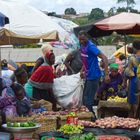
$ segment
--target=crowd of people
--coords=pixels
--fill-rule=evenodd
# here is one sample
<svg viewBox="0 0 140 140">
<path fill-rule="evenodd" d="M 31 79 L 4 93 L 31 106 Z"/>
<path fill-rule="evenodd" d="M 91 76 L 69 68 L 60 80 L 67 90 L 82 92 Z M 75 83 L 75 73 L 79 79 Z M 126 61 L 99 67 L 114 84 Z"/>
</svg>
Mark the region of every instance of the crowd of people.
<svg viewBox="0 0 140 140">
<path fill-rule="evenodd" d="M 106 100 L 112 96 L 128 97 L 128 102 L 132 108 L 128 117 L 139 117 L 140 113 L 139 88 L 139 78 L 140 70 L 139 66 L 140 62 L 140 40 L 134 41 L 132 46 L 128 46 L 128 52 L 132 55 L 127 58 L 123 55 L 121 55 L 113 62 L 109 61 L 105 55 L 98 48 L 88 37 L 87 33 L 84 31 L 80 31 L 78 36 L 80 44 L 80 48 L 71 52 L 64 61 L 65 71 L 61 71 L 61 76 L 65 74 L 70 75 L 75 74 L 80 72 L 81 79 L 83 79 L 84 83 L 83 99 L 83 103 L 90 111 L 94 113 L 93 108 L 95 100 Z M 54 78 L 60 77 L 60 72 L 59 75 L 56 71 L 60 64 L 55 64 L 55 57 L 52 46 L 48 44 L 46 44 L 41 47 L 42 52 L 42 56 L 37 60 L 30 75 L 26 66 L 24 65 L 17 67 L 13 67 L 11 68 L 6 60 L 2 60 L 1 65 L 2 68 L 0 82 L 0 102 L 1 116 L 5 122 L 5 116 L 27 116 L 33 114 L 32 109 L 31 100 L 39 100 L 43 99 L 52 102 L 52 110 L 57 111 L 57 100 L 54 96 L 53 91 L 53 86 Z M 100 64 L 98 58 L 100 58 Z"/>
</svg>

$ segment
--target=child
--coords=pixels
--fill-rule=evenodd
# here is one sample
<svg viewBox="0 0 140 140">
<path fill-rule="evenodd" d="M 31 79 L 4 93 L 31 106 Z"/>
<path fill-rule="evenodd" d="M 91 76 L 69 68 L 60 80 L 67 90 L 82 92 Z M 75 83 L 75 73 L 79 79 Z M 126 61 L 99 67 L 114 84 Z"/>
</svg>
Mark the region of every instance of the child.
<svg viewBox="0 0 140 140">
<path fill-rule="evenodd" d="M 25 91 L 22 85 L 18 84 L 14 84 L 13 89 L 15 94 L 16 100 L 16 104 L 17 114 L 20 116 L 26 116 L 31 115 L 31 105 L 29 100 L 25 95 Z"/>
</svg>

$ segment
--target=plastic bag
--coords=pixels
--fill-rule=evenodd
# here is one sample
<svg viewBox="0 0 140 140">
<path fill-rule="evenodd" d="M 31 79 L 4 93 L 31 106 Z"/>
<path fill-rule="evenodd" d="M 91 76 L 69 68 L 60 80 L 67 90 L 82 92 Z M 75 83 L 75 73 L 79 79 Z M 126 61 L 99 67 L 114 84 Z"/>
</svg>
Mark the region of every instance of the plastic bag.
<svg viewBox="0 0 140 140">
<path fill-rule="evenodd" d="M 61 106 L 65 108 L 69 108 L 81 106 L 82 105 L 83 91 L 83 82 L 81 78 L 80 77 L 80 73 L 76 74 L 68 76 L 63 76 L 59 78 L 55 79 L 53 87 L 54 94 L 57 100 L 60 105 Z"/>
</svg>

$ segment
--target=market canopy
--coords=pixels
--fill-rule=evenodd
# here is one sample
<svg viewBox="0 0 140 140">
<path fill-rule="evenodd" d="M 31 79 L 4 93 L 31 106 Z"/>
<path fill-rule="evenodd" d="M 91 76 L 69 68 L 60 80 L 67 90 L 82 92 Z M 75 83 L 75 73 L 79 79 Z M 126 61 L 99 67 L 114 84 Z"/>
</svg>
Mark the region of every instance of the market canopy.
<svg viewBox="0 0 140 140">
<path fill-rule="evenodd" d="M 6 45 L 10 44 L 15 45 L 20 45 L 25 44 L 23 45 L 27 44 L 38 43 L 40 39 L 45 39 L 43 40 L 51 41 L 55 39 L 59 40 L 58 39 L 58 33 L 59 32 L 55 31 L 45 34 L 33 36 L 34 35 L 30 36 L 20 35 L 6 29 L 2 28 L 1 30 L 0 28 L 0 45 Z"/>
<path fill-rule="evenodd" d="M 85 29 L 88 33 L 90 36 L 95 37 L 99 37 L 111 35 L 114 31 L 115 32 L 122 35 L 136 34 L 140 34 L 140 14 L 132 13 L 127 13 L 123 12 L 123 13 L 118 14 L 102 20 L 95 23 L 94 23 L 76 28 L 75 29 L 74 28 L 76 35 L 78 31 Z"/>
<path fill-rule="evenodd" d="M 55 31 L 59 31 L 59 38 L 62 39 L 64 38 L 64 32 L 65 32 L 63 28 L 58 25 L 58 24 L 53 21 L 52 20 L 49 16 L 46 15 L 42 12 L 28 5 L 15 1 L 4 1 L 0 0 L 0 12 L 4 13 L 9 18 L 10 22 L 10 24 L 5 25 L 4 28 L 16 34 L 23 36 L 40 36 L 44 34 L 50 33 Z"/>
</svg>

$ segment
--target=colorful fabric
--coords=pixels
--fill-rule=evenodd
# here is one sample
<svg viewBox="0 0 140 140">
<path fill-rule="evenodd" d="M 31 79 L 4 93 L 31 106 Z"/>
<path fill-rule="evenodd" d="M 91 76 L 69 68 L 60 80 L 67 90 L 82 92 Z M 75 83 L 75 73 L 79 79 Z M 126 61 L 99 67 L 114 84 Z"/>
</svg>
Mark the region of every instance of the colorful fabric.
<svg viewBox="0 0 140 140">
<path fill-rule="evenodd" d="M 97 56 L 101 53 L 99 49 L 89 40 L 86 46 L 81 46 L 81 54 L 83 65 L 84 71 L 85 69 L 86 79 L 89 80 L 93 80 L 97 79 L 101 77 L 101 72 L 98 64 L 98 60 Z"/>
<path fill-rule="evenodd" d="M 17 100 L 16 102 L 16 106 L 17 114 L 20 116 L 25 116 L 29 115 L 29 114 L 31 107 L 30 101 L 25 97 L 21 100 Z"/>
<path fill-rule="evenodd" d="M 29 84 L 31 84 L 31 86 L 41 89 L 48 89 L 52 87 L 54 76 L 53 72 L 53 68 L 51 66 L 47 65 L 43 65 L 39 67 L 32 75 L 29 80 Z"/>
<path fill-rule="evenodd" d="M 115 76 L 108 75 L 110 76 L 110 80 L 112 80 L 108 83 L 107 84 L 104 80 L 103 82 L 99 88 L 97 92 L 99 94 L 105 96 L 104 99 L 107 99 L 108 97 L 117 95 L 118 89 L 119 91 L 122 87 L 121 86 L 123 82 L 123 79 L 121 74 L 119 73 Z"/>
</svg>

